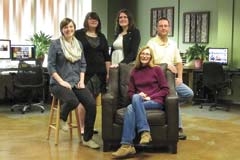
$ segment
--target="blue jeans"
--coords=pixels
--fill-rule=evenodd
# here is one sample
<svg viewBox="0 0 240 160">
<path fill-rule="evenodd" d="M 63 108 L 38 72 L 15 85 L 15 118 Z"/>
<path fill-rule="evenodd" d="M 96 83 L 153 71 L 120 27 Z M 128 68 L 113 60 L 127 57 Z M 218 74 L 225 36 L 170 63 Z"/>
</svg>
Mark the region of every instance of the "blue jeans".
<svg viewBox="0 0 240 160">
<path fill-rule="evenodd" d="M 132 104 L 128 105 L 124 116 L 124 120 L 122 137 L 121 144 L 133 144 L 133 139 L 135 138 L 136 134 L 136 129 L 138 133 L 141 133 L 143 131 L 150 131 L 150 128 L 147 120 L 146 113 L 145 109 L 162 109 L 164 108 L 162 104 L 156 102 L 151 100 L 149 101 L 144 101 L 142 97 L 138 94 L 134 94 L 132 98 Z"/>
<path fill-rule="evenodd" d="M 183 104 L 183 103 L 192 99 L 194 95 L 194 94 L 191 88 L 186 85 L 186 84 L 183 83 L 177 86 L 176 87 L 176 91 L 179 98 L 179 104 Z M 179 107 L 179 128 L 182 128 L 182 121 L 181 116 L 180 105 Z"/>
<path fill-rule="evenodd" d="M 176 86 L 176 91 L 179 97 L 179 102 L 182 103 L 183 103 L 192 99 L 194 95 L 194 94 L 191 88 L 186 85 L 187 84 L 181 83 L 180 85 Z"/>
</svg>

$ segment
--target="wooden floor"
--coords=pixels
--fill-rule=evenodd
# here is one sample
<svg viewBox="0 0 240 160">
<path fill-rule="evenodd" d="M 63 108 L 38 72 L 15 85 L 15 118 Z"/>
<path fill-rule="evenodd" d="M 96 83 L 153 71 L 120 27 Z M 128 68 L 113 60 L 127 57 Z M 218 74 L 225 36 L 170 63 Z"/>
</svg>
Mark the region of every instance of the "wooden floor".
<svg viewBox="0 0 240 160">
<path fill-rule="evenodd" d="M 37 110 L 23 114 L 19 112 L 11 112 L 7 106 L 0 106 L 0 160 L 70 160 L 104 160 L 111 159 L 111 152 L 103 152 L 102 149 L 96 150 L 85 147 L 80 143 L 76 132 L 75 132 L 72 140 L 69 139 L 69 134 L 67 133 L 60 132 L 60 141 L 58 146 L 54 144 L 53 134 L 51 134 L 50 140 L 46 140 L 47 134 L 47 128 L 49 112 L 48 110 L 42 114 Z M 171 154 L 164 150 L 155 151 L 145 150 L 138 151 L 135 157 L 128 159 L 145 160 L 205 160 L 225 160 L 229 159 L 233 160 L 237 160 L 240 155 L 239 151 L 240 145 L 239 135 L 240 131 L 240 116 L 234 114 L 237 112 L 231 113 L 223 113 L 226 114 L 230 114 L 229 119 L 239 123 L 228 122 L 224 122 L 221 120 L 213 119 L 209 119 L 202 117 L 198 117 L 192 114 L 188 109 L 185 113 L 183 109 L 183 118 L 185 125 L 185 131 L 188 135 L 188 140 L 184 141 L 179 141 L 178 146 L 178 154 Z M 101 108 L 99 105 L 95 129 L 99 130 L 99 134 L 94 135 L 95 140 L 102 144 L 101 137 Z M 198 109 L 199 112 L 210 112 L 206 109 L 200 110 Z M 210 113 L 213 114 L 217 113 L 222 116 L 223 111 Z M 227 131 L 223 131 L 223 127 L 227 127 Z"/>
</svg>

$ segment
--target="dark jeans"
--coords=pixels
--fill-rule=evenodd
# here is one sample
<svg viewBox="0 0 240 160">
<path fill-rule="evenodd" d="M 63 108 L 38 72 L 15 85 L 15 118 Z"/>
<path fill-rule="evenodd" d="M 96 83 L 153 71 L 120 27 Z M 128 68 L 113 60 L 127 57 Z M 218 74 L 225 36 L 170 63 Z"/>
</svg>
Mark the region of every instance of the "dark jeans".
<svg viewBox="0 0 240 160">
<path fill-rule="evenodd" d="M 53 85 L 55 86 L 50 86 L 50 90 L 53 95 L 57 98 L 60 99 L 63 104 L 62 103 L 60 118 L 65 121 L 66 121 L 69 113 L 79 105 L 79 103 L 82 103 L 86 111 L 85 120 L 84 136 L 84 140 L 87 141 L 91 139 L 93 135 L 93 131 L 96 115 L 96 104 L 95 100 L 90 92 L 87 88 L 81 89 L 74 88 L 71 90 L 59 85 Z"/>
</svg>

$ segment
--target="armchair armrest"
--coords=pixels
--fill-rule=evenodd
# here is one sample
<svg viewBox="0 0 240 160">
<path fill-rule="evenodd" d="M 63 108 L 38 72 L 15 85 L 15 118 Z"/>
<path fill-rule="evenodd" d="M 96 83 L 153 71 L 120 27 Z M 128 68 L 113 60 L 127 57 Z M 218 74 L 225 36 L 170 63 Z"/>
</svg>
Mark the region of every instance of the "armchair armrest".
<svg viewBox="0 0 240 160">
<path fill-rule="evenodd" d="M 179 121 L 179 115 L 178 100 L 178 96 L 175 94 L 170 94 L 166 97 L 165 104 L 165 109 L 167 121 L 167 123 L 169 127 L 168 132 L 168 136 L 175 138 L 172 140 L 174 140 L 178 139 L 178 135 Z"/>
<path fill-rule="evenodd" d="M 105 139 L 111 137 L 112 137 L 112 125 L 114 124 L 113 119 L 114 121 L 114 116 L 116 112 L 118 105 L 118 101 L 116 97 L 109 93 L 107 93 L 102 95 L 102 138 Z"/>
<path fill-rule="evenodd" d="M 119 89 L 119 85 L 118 87 L 119 83 L 119 69 L 117 68 L 110 68 L 109 73 L 109 78 L 108 89 L 108 93 L 112 94 L 114 96 L 118 95 Z"/>
</svg>

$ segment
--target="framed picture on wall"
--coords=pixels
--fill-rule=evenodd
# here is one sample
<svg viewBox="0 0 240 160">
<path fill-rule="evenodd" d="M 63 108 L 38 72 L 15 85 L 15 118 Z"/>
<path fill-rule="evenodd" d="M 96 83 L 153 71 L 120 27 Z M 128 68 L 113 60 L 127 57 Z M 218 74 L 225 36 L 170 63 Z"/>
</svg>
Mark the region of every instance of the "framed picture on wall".
<svg viewBox="0 0 240 160">
<path fill-rule="evenodd" d="M 0 39 L 0 59 L 10 59 L 11 58 L 10 54 L 11 50 L 10 52 L 11 41 L 7 39 Z"/>
<path fill-rule="evenodd" d="M 206 12 L 186 12 L 183 17 L 184 19 L 183 21 L 184 25 L 184 29 L 183 42 L 186 43 L 208 43 L 209 39 L 209 28 L 210 16 L 210 12 L 208 11 Z"/>
<path fill-rule="evenodd" d="M 152 8 L 151 11 L 151 21 L 150 25 L 151 23 L 150 30 L 150 36 L 152 36 L 152 37 L 156 35 L 156 29 L 157 23 L 159 18 L 164 17 L 168 18 L 168 19 L 170 23 L 170 27 L 169 36 L 173 36 L 174 34 L 174 7 L 163 7 L 161 8 Z"/>
</svg>

